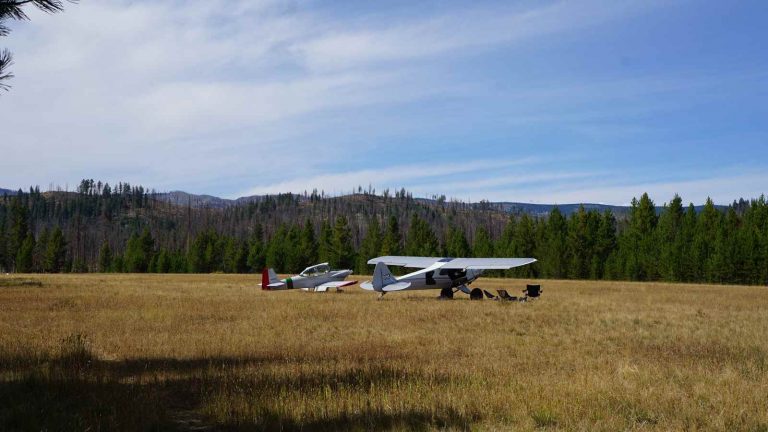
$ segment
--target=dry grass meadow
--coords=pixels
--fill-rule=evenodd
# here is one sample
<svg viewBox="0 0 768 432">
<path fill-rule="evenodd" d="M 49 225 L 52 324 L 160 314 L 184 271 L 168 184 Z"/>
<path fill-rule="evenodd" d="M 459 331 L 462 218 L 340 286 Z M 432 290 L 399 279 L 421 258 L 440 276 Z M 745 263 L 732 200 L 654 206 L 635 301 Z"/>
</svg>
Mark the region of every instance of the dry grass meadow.
<svg viewBox="0 0 768 432">
<path fill-rule="evenodd" d="M 258 291 L 259 275 L 21 275 L 0 277 L 0 430 L 475 430 L 721 430 L 768 431 L 768 287 L 748 287 L 609 282 L 542 281 L 543 298 L 530 303 L 471 302 L 459 294 L 455 301 L 437 301 L 437 292 L 394 293 L 377 302 L 376 295 L 353 287 L 344 293 L 266 292 Z M 481 279 L 475 286 L 520 291 L 526 280 Z"/>
</svg>

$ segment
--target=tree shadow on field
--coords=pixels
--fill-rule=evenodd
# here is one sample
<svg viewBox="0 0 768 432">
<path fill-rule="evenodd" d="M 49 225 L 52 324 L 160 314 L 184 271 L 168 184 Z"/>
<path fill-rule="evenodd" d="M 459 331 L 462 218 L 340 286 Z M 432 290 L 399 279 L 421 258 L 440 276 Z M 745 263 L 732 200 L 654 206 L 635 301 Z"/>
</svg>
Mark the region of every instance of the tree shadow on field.
<svg viewBox="0 0 768 432">
<path fill-rule="evenodd" d="M 382 389 L 409 383 L 433 386 L 449 383 L 451 377 L 438 373 L 424 373 L 389 367 L 356 367 L 327 371 L 311 367 L 329 359 L 309 356 L 288 360 L 278 355 L 248 357 L 150 358 L 110 361 L 102 360 L 92 353 L 82 339 L 67 340 L 59 355 L 52 356 L 0 352 L 0 430 L 191 430 L 189 422 L 178 422 L 179 413 L 193 413 L 197 430 L 224 430 L 241 431 L 264 430 L 360 430 L 400 428 L 409 430 L 442 429 L 468 429 L 480 416 L 460 413 L 451 407 L 428 410 L 383 410 L 373 404 L 361 410 L 349 409 L 338 414 L 322 413 L 307 419 L 290 418 L 276 410 L 275 402 L 281 395 L 292 394 L 299 396 L 328 392 L 331 396 L 343 391 L 365 395 L 371 388 Z M 219 414 L 218 420 L 201 415 L 203 404 L 215 396 L 245 400 L 249 405 L 247 413 Z"/>
<path fill-rule="evenodd" d="M 443 413 L 437 415 L 412 409 L 401 412 L 387 413 L 377 410 L 366 410 L 362 412 L 341 415 L 334 417 L 304 422 L 299 422 L 282 418 L 276 412 L 265 412 L 256 422 L 248 424 L 236 423 L 226 423 L 219 426 L 223 430 L 242 432 L 268 430 L 295 431 L 343 431 L 388 430 L 401 430 L 424 431 L 438 429 L 461 430 L 470 431 L 473 423 L 478 420 L 480 416 L 466 416 L 453 409 L 448 409 Z"/>
</svg>

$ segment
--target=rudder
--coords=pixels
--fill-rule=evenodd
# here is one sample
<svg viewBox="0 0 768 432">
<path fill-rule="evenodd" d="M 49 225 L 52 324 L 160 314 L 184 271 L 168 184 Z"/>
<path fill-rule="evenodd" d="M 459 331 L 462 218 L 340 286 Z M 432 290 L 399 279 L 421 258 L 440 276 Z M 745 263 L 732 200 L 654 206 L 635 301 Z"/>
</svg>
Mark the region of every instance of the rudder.
<svg viewBox="0 0 768 432">
<path fill-rule="evenodd" d="M 372 284 L 375 291 L 382 291 L 385 286 L 393 284 L 397 282 L 396 278 L 392 275 L 386 264 L 382 262 L 378 262 L 375 267 L 374 271 Z"/>
<path fill-rule="evenodd" d="M 261 283 L 262 290 L 270 290 L 269 284 L 279 282 L 279 280 L 276 274 L 273 269 L 265 267 L 262 272 L 262 285 Z"/>
</svg>

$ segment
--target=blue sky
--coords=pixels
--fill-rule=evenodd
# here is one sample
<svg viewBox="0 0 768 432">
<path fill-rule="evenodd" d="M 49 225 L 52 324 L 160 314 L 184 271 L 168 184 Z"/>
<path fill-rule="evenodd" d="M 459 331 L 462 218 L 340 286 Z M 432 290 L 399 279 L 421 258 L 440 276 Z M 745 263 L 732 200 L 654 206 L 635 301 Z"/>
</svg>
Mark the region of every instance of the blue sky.
<svg viewBox="0 0 768 432">
<path fill-rule="evenodd" d="M 13 24 L 13 33 L 1 42 L 15 52 L 13 90 L 0 96 L 0 187 L 75 185 L 81 177 L 139 183 L 164 191 L 178 189 L 227 197 L 318 189 L 333 194 L 348 193 L 358 185 L 392 189 L 404 187 L 423 197 L 435 194 L 476 202 L 481 199 L 546 203 L 599 202 L 623 205 L 646 190 L 660 204 L 678 192 L 686 202 L 702 203 L 709 195 L 719 204 L 768 192 L 768 28 L 764 24 L 768 3 L 760 1 L 604 1 L 408 2 L 200 0 L 178 1 L 85 0 L 55 17 L 34 13 L 30 23 Z"/>
</svg>

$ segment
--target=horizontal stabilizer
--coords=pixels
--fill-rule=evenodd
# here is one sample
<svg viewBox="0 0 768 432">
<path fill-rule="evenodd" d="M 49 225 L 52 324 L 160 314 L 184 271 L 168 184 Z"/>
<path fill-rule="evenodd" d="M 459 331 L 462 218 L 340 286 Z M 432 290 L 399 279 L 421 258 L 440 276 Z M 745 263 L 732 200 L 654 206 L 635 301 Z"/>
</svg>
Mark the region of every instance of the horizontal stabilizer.
<svg viewBox="0 0 768 432">
<path fill-rule="evenodd" d="M 405 282 L 399 282 L 391 284 L 382 287 L 381 291 L 386 292 L 405 290 L 411 286 L 411 283 Z"/>
<path fill-rule="evenodd" d="M 409 288 L 412 284 L 405 282 L 396 282 L 392 284 L 387 285 L 379 289 L 376 289 L 371 281 L 367 281 L 369 282 L 364 282 L 360 284 L 360 288 L 370 291 L 375 291 L 386 292 L 403 290 Z"/>
</svg>

